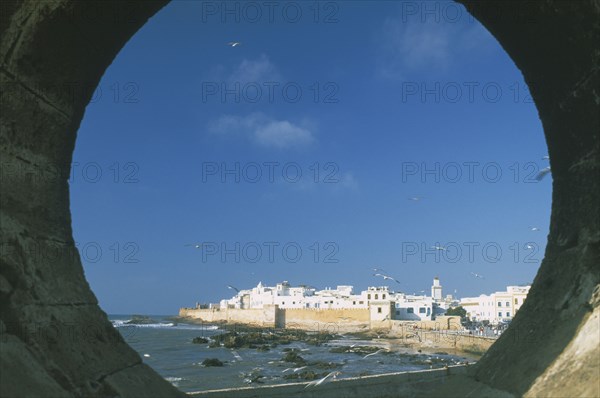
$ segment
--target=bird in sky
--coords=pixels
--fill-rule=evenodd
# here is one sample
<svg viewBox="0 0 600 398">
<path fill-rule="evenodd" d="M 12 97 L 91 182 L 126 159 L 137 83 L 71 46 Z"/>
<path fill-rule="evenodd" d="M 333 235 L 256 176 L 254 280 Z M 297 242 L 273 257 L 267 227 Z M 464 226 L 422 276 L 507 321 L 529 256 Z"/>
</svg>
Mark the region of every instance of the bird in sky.
<svg viewBox="0 0 600 398">
<path fill-rule="evenodd" d="M 150 354 L 143 354 L 144 357 L 150 357 Z"/>
<path fill-rule="evenodd" d="M 234 290 L 239 293 L 240 290 L 237 288 L 233 286 L 229 285 L 227 285 L 228 288 L 232 290 Z"/>
<path fill-rule="evenodd" d="M 545 176 L 551 173 L 551 167 L 549 166 L 539 170 L 541 171 L 537 174 L 536 179 L 537 181 L 541 181 Z"/>
<path fill-rule="evenodd" d="M 241 42 L 233 41 L 229 42 L 228 41 L 227 45 L 233 48 L 238 46 L 242 44 Z"/>
<path fill-rule="evenodd" d="M 534 246 L 530 244 L 527 244 L 526 247 L 527 250 L 530 250 L 534 248 Z"/>
<path fill-rule="evenodd" d="M 416 196 L 415 197 L 411 197 L 407 199 L 413 201 L 417 202 L 421 200 L 422 198 L 423 197 Z"/>
<path fill-rule="evenodd" d="M 481 275 L 477 273 L 471 272 L 471 275 L 475 276 L 476 278 L 485 279 L 484 276 Z"/>
<path fill-rule="evenodd" d="M 384 274 L 378 273 L 376 273 L 372 275 L 381 277 L 385 280 L 392 280 L 399 284 L 401 284 L 401 282 L 394 278 Z"/>
<path fill-rule="evenodd" d="M 542 157 L 542 160 L 549 160 L 550 159 L 549 155 L 546 155 Z"/>
<path fill-rule="evenodd" d="M 541 230 L 537 227 L 534 226 L 529 228 L 531 229 L 529 230 L 534 231 L 539 231 Z"/>
<path fill-rule="evenodd" d="M 330 373 L 321 379 L 319 380 L 313 381 L 309 383 L 304 387 L 306 388 L 312 386 L 316 387 L 336 377 L 342 373 L 338 371 L 335 371 Z"/>
<path fill-rule="evenodd" d="M 203 244 L 201 243 L 198 243 L 194 244 L 187 244 L 183 246 L 189 247 L 193 247 L 197 249 L 200 249 L 201 248 Z"/>
<path fill-rule="evenodd" d="M 440 246 L 431 246 L 432 249 L 443 251 L 447 250 L 446 247 Z"/>
<path fill-rule="evenodd" d="M 366 355 L 361 359 L 366 359 L 367 357 L 376 355 L 381 353 L 387 351 L 386 349 L 381 349 L 379 350 L 378 350 L 372 353 Z"/>
</svg>

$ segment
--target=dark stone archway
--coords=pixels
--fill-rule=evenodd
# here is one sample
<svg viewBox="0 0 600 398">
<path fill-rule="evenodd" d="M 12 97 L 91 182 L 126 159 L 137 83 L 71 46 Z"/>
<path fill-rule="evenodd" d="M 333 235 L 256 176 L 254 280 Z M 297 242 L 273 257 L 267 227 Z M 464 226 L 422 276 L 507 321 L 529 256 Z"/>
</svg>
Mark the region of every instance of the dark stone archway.
<svg viewBox="0 0 600 398">
<path fill-rule="evenodd" d="M 125 43 L 166 1 L 119 1 L 34 0 L 1 2 L 0 82 L 2 90 L 0 129 L 1 174 L 0 199 L 1 262 L 0 277 L 1 319 L 0 392 L 2 396 L 176 396 L 182 394 L 146 366 L 109 323 L 86 282 L 72 236 L 67 181 L 76 134 L 86 106 L 103 73 Z M 600 4 L 597 0 L 594 1 L 491 2 L 463 1 L 470 12 L 495 36 L 524 75 L 536 104 L 548 143 L 554 181 L 551 226 L 546 255 L 527 300 L 509 329 L 476 366 L 475 378 L 488 385 L 520 395 L 545 396 L 598 396 L 598 383 L 600 276 L 600 84 L 599 80 Z"/>
</svg>

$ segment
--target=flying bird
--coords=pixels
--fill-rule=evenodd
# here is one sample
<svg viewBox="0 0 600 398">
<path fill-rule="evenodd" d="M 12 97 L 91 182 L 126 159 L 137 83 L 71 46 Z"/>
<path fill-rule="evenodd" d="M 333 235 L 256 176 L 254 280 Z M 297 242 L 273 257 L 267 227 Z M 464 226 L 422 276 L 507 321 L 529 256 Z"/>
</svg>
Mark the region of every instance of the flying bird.
<svg viewBox="0 0 600 398">
<path fill-rule="evenodd" d="M 376 273 L 372 275 L 381 277 L 385 280 L 392 280 L 399 284 L 401 284 L 401 282 L 394 278 L 384 274 L 378 273 Z"/>
<path fill-rule="evenodd" d="M 546 155 L 542 157 L 542 160 L 549 160 L 550 159 L 549 155 Z"/>
<path fill-rule="evenodd" d="M 233 286 L 229 285 L 227 285 L 228 288 L 232 290 L 234 290 L 239 293 L 240 290 L 237 288 Z"/>
<path fill-rule="evenodd" d="M 183 246 L 189 247 L 193 247 L 197 249 L 200 249 L 201 248 L 203 244 L 202 243 L 199 243 L 195 244 L 187 244 Z"/>
<path fill-rule="evenodd" d="M 440 246 L 431 246 L 432 249 L 443 251 L 447 250 L 446 247 Z"/>
<path fill-rule="evenodd" d="M 539 231 L 541 230 L 537 227 L 530 227 L 530 230 L 533 231 Z"/>
<path fill-rule="evenodd" d="M 374 352 L 366 355 L 361 359 L 366 359 L 367 357 L 379 354 L 382 352 L 388 351 L 385 349 L 381 349 L 379 350 Z"/>
<path fill-rule="evenodd" d="M 534 246 L 530 244 L 527 244 L 526 247 L 526 249 L 530 250 L 534 248 Z"/>
<path fill-rule="evenodd" d="M 288 368 L 283 370 L 282 373 L 284 373 L 291 370 L 294 372 L 292 373 L 296 373 L 301 370 L 307 368 L 307 366 L 301 366 L 303 367 L 293 368 Z"/>
<path fill-rule="evenodd" d="M 228 41 L 227 45 L 233 48 L 238 46 L 242 44 L 241 42 L 233 41 L 229 42 Z"/>
<path fill-rule="evenodd" d="M 143 354 L 144 357 L 150 357 L 150 354 Z"/>
<path fill-rule="evenodd" d="M 482 274 L 476 274 L 478 273 L 471 272 L 471 275 L 475 276 L 476 278 L 485 279 L 484 276 L 480 275 Z"/>
<path fill-rule="evenodd" d="M 549 166 L 539 170 L 541 171 L 537 174 L 536 179 L 537 181 L 541 181 L 546 175 L 551 173 L 551 167 Z"/>
<path fill-rule="evenodd" d="M 304 387 L 307 388 L 311 386 L 312 386 L 316 387 L 328 381 L 332 378 L 336 378 L 337 376 L 341 374 L 341 372 L 337 371 L 335 371 L 330 373 L 321 379 L 316 381 L 313 381 L 309 383 Z"/>
<path fill-rule="evenodd" d="M 407 199 L 413 201 L 415 201 L 416 202 L 421 200 L 423 198 L 416 196 L 415 197 L 411 197 Z"/>
<path fill-rule="evenodd" d="M 244 360 L 243 359 L 239 354 L 237 351 L 233 350 L 231 351 L 233 355 L 236 359 L 236 360 L 240 361 Z"/>
</svg>

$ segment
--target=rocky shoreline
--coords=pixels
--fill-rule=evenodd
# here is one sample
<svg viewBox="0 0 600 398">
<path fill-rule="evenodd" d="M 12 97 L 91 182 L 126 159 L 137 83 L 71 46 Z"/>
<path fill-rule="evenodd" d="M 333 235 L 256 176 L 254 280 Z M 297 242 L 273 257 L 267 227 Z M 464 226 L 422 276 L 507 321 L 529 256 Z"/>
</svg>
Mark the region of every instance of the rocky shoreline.
<svg viewBox="0 0 600 398">
<path fill-rule="evenodd" d="M 397 349 L 422 353 L 434 354 L 442 352 L 452 355 L 467 356 L 476 362 L 483 355 L 495 340 L 491 339 L 468 335 L 450 334 L 443 331 L 434 331 L 416 330 L 399 335 L 385 332 L 380 330 L 374 331 L 352 332 L 340 334 L 333 334 L 322 331 L 310 331 L 299 329 L 292 329 L 265 327 L 235 323 L 219 322 L 209 324 L 198 319 L 175 316 L 167 319 L 172 321 L 200 325 L 217 325 L 226 332 L 214 341 L 208 343 L 214 346 L 224 346 L 228 348 L 255 348 L 259 350 L 267 350 L 280 344 L 288 344 L 293 341 L 301 342 L 312 345 L 320 345 L 342 337 L 373 342 L 377 346 L 384 346 L 390 349 Z"/>
</svg>

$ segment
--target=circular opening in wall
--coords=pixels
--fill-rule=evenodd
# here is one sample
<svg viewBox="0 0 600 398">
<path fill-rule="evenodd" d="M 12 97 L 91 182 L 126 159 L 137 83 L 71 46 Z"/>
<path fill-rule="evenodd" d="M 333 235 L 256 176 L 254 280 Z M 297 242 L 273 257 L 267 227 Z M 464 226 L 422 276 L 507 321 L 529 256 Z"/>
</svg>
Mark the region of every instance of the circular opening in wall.
<svg viewBox="0 0 600 398">
<path fill-rule="evenodd" d="M 74 234 L 88 280 L 114 324 L 148 365 L 184 392 L 322 378 L 335 371 L 337 378 L 439 367 L 476 360 L 482 352 L 416 351 L 429 334 L 444 328 L 448 343 L 465 334 L 496 339 L 520 308 L 543 257 L 548 229 L 551 187 L 547 151 L 535 106 L 519 71 L 493 37 L 458 4 L 441 2 L 430 8 L 423 3 L 290 3 L 272 10 L 256 3 L 231 3 L 231 9 L 216 3 L 173 2 L 162 10 L 133 37 L 106 72 L 92 98 L 80 128 L 70 178 Z M 294 325 L 327 341 L 292 340 L 289 346 L 269 339 L 258 341 L 231 340 L 218 337 L 226 329 L 221 321 L 278 329 Z M 173 318 L 182 306 L 206 311 L 204 322 Z M 387 337 L 402 337 L 416 352 L 401 352 Z M 452 325 L 444 315 L 447 311 L 460 319 Z M 306 356 L 321 357 L 314 364 Z"/>
</svg>

